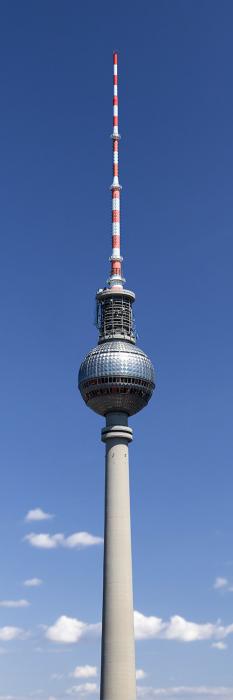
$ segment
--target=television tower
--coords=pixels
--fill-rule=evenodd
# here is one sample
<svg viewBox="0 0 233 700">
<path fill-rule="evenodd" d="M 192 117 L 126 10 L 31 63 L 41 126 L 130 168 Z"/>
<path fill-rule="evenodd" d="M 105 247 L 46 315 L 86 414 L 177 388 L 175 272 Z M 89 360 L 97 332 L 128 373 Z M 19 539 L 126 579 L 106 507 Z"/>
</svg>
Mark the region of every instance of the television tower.
<svg viewBox="0 0 233 700">
<path fill-rule="evenodd" d="M 97 325 L 99 332 L 98 345 L 88 353 L 81 365 L 79 372 L 79 388 L 82 396 L 88 407 L 106 418 L 106 427 L 102 429 L 101 439 L 106 445 L 105 512 L 102 632 L 101 679 L 100 700 L 135 700 L 136 696 L 132 577 L 130 507 L 128 445 L 132 438 L 132 430 L 128 425 L 128 417 L 143 409 L 151 398 L 155 385 L 153 365 L 145 353 L 136 346 L 136 338 L 132 308 L 135 297 L 134 293 L 124 288 L 124 280 L 122 274 L 122 259 L 120 249 L 120 204 L 121 186 L 119 182 L 118 161 L 118 151 L 120 136 L 118 130 L 118 55 L 113 53 L 113 131 L 112 135 L 113 153 L 112 212 L 112 247 L 110 276 L 106 288 L 98 290 L 96 295 L 97 309 Z"/>
</svg>

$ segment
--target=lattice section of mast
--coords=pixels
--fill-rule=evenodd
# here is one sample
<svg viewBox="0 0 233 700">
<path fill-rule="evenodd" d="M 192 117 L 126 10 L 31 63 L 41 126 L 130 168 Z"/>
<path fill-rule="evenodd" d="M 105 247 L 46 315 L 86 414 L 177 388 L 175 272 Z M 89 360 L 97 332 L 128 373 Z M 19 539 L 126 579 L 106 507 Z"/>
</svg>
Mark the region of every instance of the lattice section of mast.
<svg viewBox="0 0 233 700">
<path fill-rule="evenodd" d="M 99 332 L 99 341 L 100 343 L 113 338 L 126 340 L 135 343 L 136 339 L 135 323 L 132 308 L 132 303 L 134 302 L 135 296 L 133 292 L 122 289 L 119 293 L 106 289 L 97 293 L 97 325 Z"/>
</svg>

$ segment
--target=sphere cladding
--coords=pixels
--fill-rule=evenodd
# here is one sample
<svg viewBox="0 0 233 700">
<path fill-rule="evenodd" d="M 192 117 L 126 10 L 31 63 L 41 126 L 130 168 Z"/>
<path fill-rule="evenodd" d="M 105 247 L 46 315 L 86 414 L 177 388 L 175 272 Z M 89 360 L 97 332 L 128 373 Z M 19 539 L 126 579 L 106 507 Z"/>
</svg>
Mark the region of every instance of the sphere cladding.
<svg viewBox="0 0 233 700">
<path fill-rule="evenodd" d="M 146 406 L 152 395 L 155 385 L 154 369 L 150 360 L 142 350 L 129 342 L 113 340 L 105 342 L 92 349 L 85 358 L 80 367 L 78 382 L 81 395 L 88 406 L 97 413 L 103 416 L 112 411 L 122 411 L 131 416 Z"/>
</svg>

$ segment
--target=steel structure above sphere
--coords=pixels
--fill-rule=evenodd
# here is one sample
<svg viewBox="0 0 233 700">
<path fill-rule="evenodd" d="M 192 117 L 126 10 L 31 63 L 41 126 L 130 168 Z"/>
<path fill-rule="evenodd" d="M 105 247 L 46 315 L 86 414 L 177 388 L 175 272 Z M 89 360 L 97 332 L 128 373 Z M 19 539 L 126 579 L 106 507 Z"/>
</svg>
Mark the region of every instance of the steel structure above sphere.
<svg viewBox="0 0 233 700">
<path fill-rule="evenodd" d="M 98 414 L 105 415 L 110 412 L 119 411 L 132 415 L 139 411 L 146 406 L 151 397 L 155 384 L 154 371 L 152 363 L 143 351 L 131 343 L 115 340 L 100 344 L 89 352 L 81 365 L 79 373 L 79 388 L 83 398 L 87 405 Z"/>
</svg>

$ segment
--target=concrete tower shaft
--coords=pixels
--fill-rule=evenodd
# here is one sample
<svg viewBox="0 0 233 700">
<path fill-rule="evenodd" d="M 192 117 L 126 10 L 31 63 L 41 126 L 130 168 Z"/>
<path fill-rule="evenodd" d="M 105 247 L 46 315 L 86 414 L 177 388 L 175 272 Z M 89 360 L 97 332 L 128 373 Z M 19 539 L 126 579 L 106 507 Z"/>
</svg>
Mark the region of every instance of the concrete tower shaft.
<svg viewBox="0 0 233 700">
<path fill-rule="evenodd" d="M 133 611 L 132 574 L 131 541 L 130 510 L 129 475 L 128 444 L 132 439 L 132 431 L 128 426 L 128 418 L 126 414 L 109 413 L 106 420 L 106 428 L 102 430 L 102 439 L 106 444 L 105 508 L 104 567 L 103 613 L 102 618 L 101 688 L 100 693 L 101 700 L 136 700 L 135 661 Z"/>
</svg>

